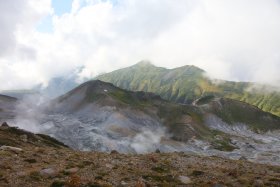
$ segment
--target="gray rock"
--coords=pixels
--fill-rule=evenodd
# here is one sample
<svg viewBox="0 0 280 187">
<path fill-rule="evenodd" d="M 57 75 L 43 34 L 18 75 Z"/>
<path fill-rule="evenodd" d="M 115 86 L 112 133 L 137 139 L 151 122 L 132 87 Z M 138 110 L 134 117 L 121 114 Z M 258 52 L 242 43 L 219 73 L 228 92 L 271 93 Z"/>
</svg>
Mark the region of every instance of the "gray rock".
<svg viewBox="0 0 280 187">
<path fill-rule="evenodd" d="M 8 150 L 16 152 L 20 152 L 24 150 L 22 149 L 17 147 L 7 146 L 4 145 L 0 147 L 0 150 Z"/>
<path fill-rule="evenodd" d="M 20 138 L 23 142 L 27 142 L 28 141 L 28 137 L 25 133 L 24 135 L 21 135 Z"/>
<path fill-rule="evenodd" d="M 263 181 L 259 179 L 257 180 L 255 180 L 253 184 L 253 187 L 263 187 L 264 185 Z"/>
<path fill-rule="evenodd" d="M 17 171 L 17 176 L 22 177 L 27 176 L 27 173 L 23 171 L 19 171 L 18 173 Z"/>
<path fill-rule="evenodd" d="M 129 184 L 124 181 L 121 181 L 121 185 L 123 186 L 127 186 Z"/>
<path fill-rule="evenodd" d="M 74 168 L 66 169 L 64 171 L 65 173 L 72 174 L 77 173 L 79 170 L 79 168 L 75 167 Z"/>
<path fill-rule="evenodd" d="M 179 176 L 179 180 L 184 184 L 188 184 L 192 183 L 191 179 L 189 177 L 185 176 Z"/>
<path fill-rule="evenodd" d="M 40 171 L 40 175 L 46 177 L 55 177 L 57 175 L 57 171 L 52 168 L 45 168 L 47 169 L 43 169 Z"/>
<path fill-rule="evenodd" d="M 247 158 L 245 156 L 241 156 L 239 159 L 239 160 L 243 160 L 247 161 Z"/>
<path fill-rule="evenodd" d="M 105 164 L 106 167 L 112 169 L 113 167 L 113 165 L 111 164 Z"/>
</svg>

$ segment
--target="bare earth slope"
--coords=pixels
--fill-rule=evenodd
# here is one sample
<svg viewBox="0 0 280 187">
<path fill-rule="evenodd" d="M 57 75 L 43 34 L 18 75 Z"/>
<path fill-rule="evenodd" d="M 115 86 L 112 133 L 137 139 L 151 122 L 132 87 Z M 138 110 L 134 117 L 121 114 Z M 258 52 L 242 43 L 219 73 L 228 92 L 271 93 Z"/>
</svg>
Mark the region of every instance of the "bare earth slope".
<svg viewBox="0 0 280 187">
<path fill-rule="evenodd" d="M 50 186 L 55 187 L 63 186 L 74 187 L 113 186 L 135 186 L 139 187 L 150 186 L 208 186 L 212 187 L 223 186 L 280 186 L 280 167 L 253 163 L 242 160 L 229 160 L 217 157 L 206 157 L 182 153 L 154 153 L 135 155 L 137 154 L 121 154 L 115 151 L 108 153 L 75 151 L 47 136 L 36 135 L 28 132 L 5 126 L 0 127 L 0 187 L 16 187 L 20 186 L 29 187 L 46 187 Z M 6 146 L 14 146 L 8 148 Z"/>
</svg>

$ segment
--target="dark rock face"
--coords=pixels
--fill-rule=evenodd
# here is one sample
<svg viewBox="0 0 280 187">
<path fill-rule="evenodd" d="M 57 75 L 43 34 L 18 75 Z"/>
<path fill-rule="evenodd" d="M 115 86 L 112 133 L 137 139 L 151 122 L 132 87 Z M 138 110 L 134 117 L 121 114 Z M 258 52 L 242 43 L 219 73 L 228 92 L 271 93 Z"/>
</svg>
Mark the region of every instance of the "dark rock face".
<svg viewBox="0 0 280 187">
<path fill-rule="evenodd" d="M 67 146 L 53 138 L 47 135 L 37 134 L 32 133 L 18 128 L 16 127 L 11 127 L 6 123 L 3 124 L 5 125 L 0 126 L 0 146 L 9 146 L 16 147 L 31 144 L 34 146 L 49 146 L 59 148 L 63 147 L 67 147 Z"/>
<path fill-rule="evenodd" d="M 2 127 L 8 127 L 10 126 L 6 123 L 8 122 L 3 122 L 1 126 Z"/>
</svg>

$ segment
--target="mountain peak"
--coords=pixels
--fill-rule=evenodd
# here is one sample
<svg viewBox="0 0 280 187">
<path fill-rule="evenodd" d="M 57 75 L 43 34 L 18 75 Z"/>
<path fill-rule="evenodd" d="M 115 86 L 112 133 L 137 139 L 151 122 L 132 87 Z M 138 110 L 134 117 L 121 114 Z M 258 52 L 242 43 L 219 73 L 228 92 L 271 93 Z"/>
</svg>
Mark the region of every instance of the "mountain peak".
<svg viewBox="0 0 280 187">
<path fill-rule="evenodd" d="M 113 90 L 117 89 L 112 83 L 104 82 L 100 80 L 96 79 L 98 80 L 94 80 L 88 81 L 82 84 L 78 87 L 76 88 L 80 88 L 85 87 L 88 91 L 89 92 L 102 93 L 107 90 Z"/>
<path fill-rule="evenodd" d="M 134 65 L 137 66 L 145 67 L 148 66 L 154 66 L 150 61 L 146 60 L 143 60 Z"/>
<path fill-rule="evenodd" d="M 183 65 L 185 66 L 181 66 L 173 69 L 178 69 L 190 71 L 201 72 L 206 72 L 204 70 L 194 65 Z"/>
</svg>

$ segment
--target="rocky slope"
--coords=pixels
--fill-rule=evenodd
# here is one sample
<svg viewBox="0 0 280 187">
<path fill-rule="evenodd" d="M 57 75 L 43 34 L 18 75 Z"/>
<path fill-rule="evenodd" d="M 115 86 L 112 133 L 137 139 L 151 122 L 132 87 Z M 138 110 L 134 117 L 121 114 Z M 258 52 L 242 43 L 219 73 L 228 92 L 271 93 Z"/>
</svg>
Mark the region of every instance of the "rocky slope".
<svg viewBox="0 0 280 187">
<path fill-rule="evenodd" d="M 155 66 L 148 62 L 143 61 L 133 66 L 101 75 L 95 78 L 103 81 L 112 83 L 117 86 L 126 89 L 134 91 L 139 91 L 152 92 L 158 94 L 165 99 L 166 99 L 181 103 L 190 103 L 198 98 L 209 95 L 214 95 L 220 97 L 224 97 L 238 100 L 246 102 L 270 113 L 280 116 L 280 94 L 279 89 L 269 86 L 246 82 L 236 82 L 220 80 L 211 80 L 205 76 L 206 72 L 205 71 L 194 66 L 185 66 L 173 69 L 168 69 Z"/>
<path fill-rule="evenodd" d="M 276 165 L 280 163 L 280 118 L 246 103 L 230 99 L 205 96 L 188 105 L 178 104 L 164 100 L 152 93 L 126 91 L 111 84 L 100 81 L 89 81 L 56 99 L 40 105 L 40 98 L 32 97 L 30 102 L 25 101 L 8 100 L 16 110 L 10 110 L 10 117 L 1 119 L 1 121 L 6 120 L 10 123 L 32 131 L 50 135 L 74 149 L 88 151 L 92 150 L 106 152 L 116 150 L 122 153 L 150 153 L 158 149 L 162 152 L 182 151 L 186 153 L 196 153 L 208 156 L 215 155 L 227 158 L 238 159 L 243 158 L 251 161 Z"/>
<path fill-rule="evenodd" d="M 121 154 L 115 151 L 110 153 L 94 152 L 87 152 L 75 151 L 65 146 L 61 143 L 48 136 L 35 134 L 5 125 L 0 127 L 0 187 L 15 187 L 19 186 L 32 187 L 59 187 L 66 186 L 64 187 L 121 186 L 135 186 L 139 187 L 150 186 L 207 186 L 211 187 L 224 186 L 280 186 L 280 167 L 253 163 L 243 160 L 229 160 L 218 157 L 206 157 L 192 154 L 180 153 L 164 153 L 134 154 Z"/>
<path fill-rule="evenodd" d="M 52 101 L 45 115 L 39 119 L 36 119 L 40 126 L 40 132 L 50 135 L 54 137 L 75 149 L 88 151 L 93 150 L 107 152 L 114 150 L 124 153 L 146 153 L 153 152 L 158 149 L 162 152 L 167 152 L 182 151 L 188 153 L 198 153 L 204 155 L 216 155 L 228 158 L 237 159 L 243 158 L 249 160 L 263 163 L 280 164 L 280 140 L 279 136 L 280 122 L 280 118 L 269 113 L 264 112 L 257 108 L 248 104 L 234 100 L 214 97 L 210 98 L 201 98 L 191 105 L 181 105 L 164 100 L 152 93 L 126 91 L 111 84 L 100 81 L 90 81 L 83 84 L 64 95 Z M 35 108 L 34 113 L 39 110 Z"/>
</svg>

